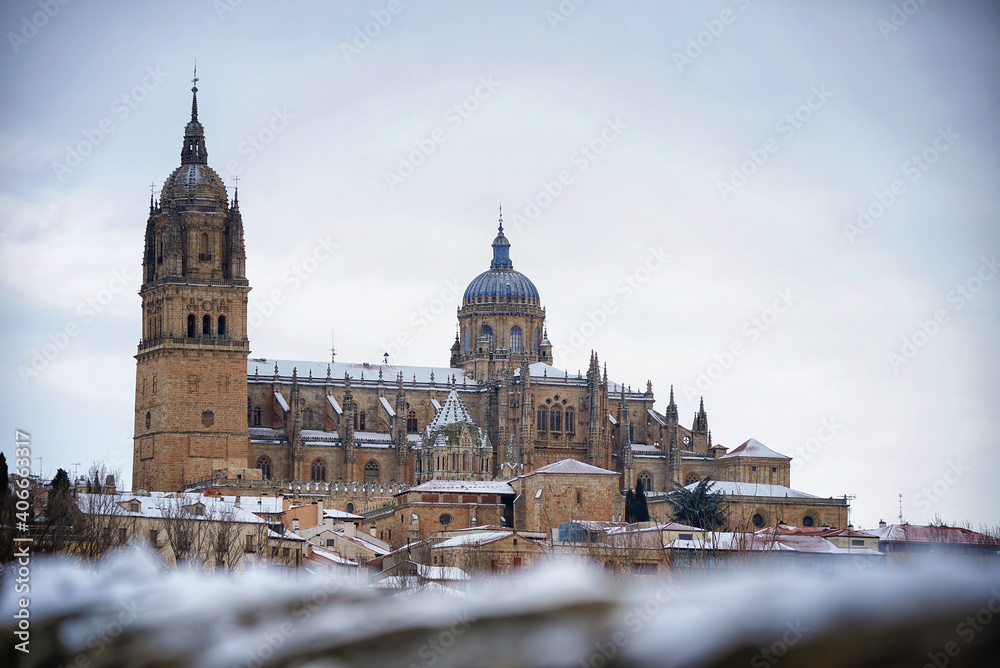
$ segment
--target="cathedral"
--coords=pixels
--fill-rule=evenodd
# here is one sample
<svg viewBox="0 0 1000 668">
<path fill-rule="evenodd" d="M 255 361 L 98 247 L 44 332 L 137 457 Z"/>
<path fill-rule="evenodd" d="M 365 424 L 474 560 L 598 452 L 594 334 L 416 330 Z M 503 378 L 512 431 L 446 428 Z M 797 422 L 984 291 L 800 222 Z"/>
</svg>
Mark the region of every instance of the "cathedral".
<svg viewBox="0 0 1000 668">
<path fill-rule="evenodd" d="M 632 489 L 638 481 L 653 495 L 709 477 L 730 484 L 729 494 L 750 499 L 793 495 L 806 505 L 786 511 L 755 509 L 754 522 L 771 523 L 790 511 L 789 523 L 846 525 L 846 502 L 811 510 L 806 498 L 826 501 L 790 489 L 789 459 L 752 439 L 732 451 L 713 443 L 703 400 L 685 427 L 671 389 L 663 411 L 656 410 L 651 381 L 636 390 L 609 379 L 607 366 L 593 351 L 585 373 L 560 369 L 546 332 L 546 313 L 536 284 L 515 268 L 501 214 L 488 269 L 470 281 L 457 311 L 458 330 L 444 367 L 251 358 L 247 329 L 249 284 L 237 191 L 231 201 L 220 177 L 209 165 L 204 128 L 199 120 L 195 85 L 178 168 L 166 179 L 158 200 L 151 198 L 146 227 L 141 288 L 142 334 L 137 353 L 133 489 L 172 491 L 218 486 L 326 493 L 349 491 L 366 505 L 412 486 L 432 480 L 508 480 L 567 458 L 619 473 L 621 490 Z"/>
</svg>

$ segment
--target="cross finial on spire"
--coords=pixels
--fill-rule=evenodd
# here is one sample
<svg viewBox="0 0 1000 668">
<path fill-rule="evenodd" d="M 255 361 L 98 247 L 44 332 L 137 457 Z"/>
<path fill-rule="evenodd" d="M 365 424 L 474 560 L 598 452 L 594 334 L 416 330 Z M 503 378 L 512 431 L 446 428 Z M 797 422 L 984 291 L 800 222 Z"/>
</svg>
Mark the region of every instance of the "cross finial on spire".
<svg viewBox="0 0 1000 668">
<path fill-rule="evenodd" d="M 501 201 L 499 208 L 499 226 L 498 230 L 501 235 L 503 234 L 503 229 L 502 222 L 503 224 L 502 211 L 502 203 Z"/>
<path fill-rule="evenodd" d="M 152 211 L 154 207 L 154 200 L 155 182 L 151 182 L 150 187 L 150 193 L 151 191 L 150 200 L 150 210 Z"/>
<path fill-rule="evenodd" d="M 191 90 L 193 95 L 192 102 L 192 114 L 191 118 L 192 122 L 198 122 L 197 111 L 197 91 L 198 93 L 197 82 L 199 79 L 197 76 L 197 68 L 196 61 L 195 59 L 194 74 L 192 81 L 193 86 Z"/>
</svg>

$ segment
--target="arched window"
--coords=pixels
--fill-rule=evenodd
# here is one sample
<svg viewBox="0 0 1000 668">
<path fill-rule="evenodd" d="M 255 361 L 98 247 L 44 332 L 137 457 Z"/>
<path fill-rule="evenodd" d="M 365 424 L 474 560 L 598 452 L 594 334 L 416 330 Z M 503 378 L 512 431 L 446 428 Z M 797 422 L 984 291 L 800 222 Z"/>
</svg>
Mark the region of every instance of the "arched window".
<svg viewBox="0 0 1000 668">
<path fill-rule="evenodd" d="M 812 527 L 815 525 L 815 521 L 813 517 L 809 515 L 805 515 L 803 519 L 803 527 Z"/>
<path fill-rule="evenodd" d="M 510 331 L 510 346 L 512 352 L 519 353 L 522 351 L 522 329 L 518 326 L 513 326 Z"/>
<path fill-rule="evenodd" d="M 638 476 L 638 480 L 642 486 L 644 492 L 649 493 L 652 488 L 652 479 L 651 475 L 647 472 L 643 472 Z"/>
<path fill-rule="evenodd" d="M 253 410 L 253 426 L 261 426 L 261 419 L 262 411 L 260 406 L 256 406 Z"/>
<path fill-rule="evenodd" d="M 257 459 L 256 466 L 261 472 L 263 480 L 270 480 L 272 473 L 272 462 L 269 457 L 262 455 Z"/>
<path fill-rule="evenodd" d="M 359 431 L 366 431 L 366 414 L 363 410 L 359 412 Z"/>
<path fill-rule="evenodd" d="M 313 429 L 314 414 L 312 408 L 308 408 L 304 411 L 303 418 L 303 424 L 304 428 L 309 429 Z"/>
<path fill-rule="evenodd" d="M 699 482 L 699 477 L 693 473 L 689 473 L 684 480 L 684 485 L 688 485 Z"/>
<path fill-rule="evenodd" d="M 311 480 L 314 482 L 324 482 L 326 479 L 326 462 L 321 458 L 317 458 L 312 462 L 311 469 Z"/>
<path fill-rule="evenodd" d="M 418 430 L 418 423 L 416 414 L 414 410 L 410 410 L 407 414 L 406 423 L 406 428 L 407 432 L 412 433 L 416 433 Z"/>
<path fill-rule="evenodd" d="M 571 434 L 574 433 L 575 427 L 575 416 L 574 411 L 570 409 L 566 411 L 565 416 L 565 428 L 566 432 Z"/>
<path fill-rule="evenodd" d="M 493 332 L 492 328 L 488 325 L 483 325 L 483 335 L 487 337 L 488 343 L 487 350 L 493 350 Z"/>
<path fill-rule="evenodd" d="M 364 484 L 377 484 L 379 481 L 379 467 L 378 463 L 371 459 L 365 466 L 364 471 Z"/>
<path fill-rule="evenodd" d="M 553 409 L 550 413 L 550 431 L 556 432 L 561 431 L 561 423 L 562 415 L 561 411 L 557 409 Z"/>
<path fill-rule="evenodd" d="M 539 408 L 537 416 L 537 430 L 540 432 L 545 432 L 547 427 L 546 420 L 546 410 L 543 408 Z"/>
<path fill-rule="evenodd" d="M 195 317 L 193 314 L 189 314 L 187 320 L 187 338 L 195 338 Z"/>
<path fill-rule="evenodd" d="M 201 259 L 206 259 L 205 255 L 206 256 L 209 252 L 209 238 L 207 233 L 202 233 L 200 239 L 200 247 Z"/>
<path fill-rule="evenodd" d="M 463 453 L 462 456 L 462 471 L 469 470 L 468 463 L 468 453 Z"/>
<path fill-rule="evenodd" d="M 346 506 L 346 512 L 351 513 L 355 512 L 354 511 L 354 504 L 349 502 Z"/>
<path fill-rule="evenodd" d="M 202 327 L 203 332 L 202 333 L 203 338 L 206 339 L 211 338 L 211 319 L 209 315 L 203 316 Z"/>
<path fill-rule="evenodd" d="M 226 317 L 221 315 L 218 318 L 218 322 L 217 335 L 219 339 L 224 339 L 226 335 Z"/>
<path fill-rule="evenodd" d="M 464 348 L 464 352 L 469 353 L 469 332 L 467 327 L 464 327 L 463 330 Z"/>
<path fill-rule="evenodd" d="M 534 352 L 539 352 L 540 342 L 539 329 L 536 327 L 534 330 Z"/>
</svg>

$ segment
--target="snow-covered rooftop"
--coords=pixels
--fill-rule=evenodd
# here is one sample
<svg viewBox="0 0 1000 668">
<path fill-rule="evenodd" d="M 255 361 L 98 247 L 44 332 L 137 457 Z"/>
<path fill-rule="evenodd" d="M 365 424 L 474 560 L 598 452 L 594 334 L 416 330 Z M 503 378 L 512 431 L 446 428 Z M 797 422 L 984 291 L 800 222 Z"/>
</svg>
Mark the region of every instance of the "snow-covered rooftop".
<svg viewBox="0 0 1000 668">
<path fill-rule="evenodd" d="M 782 454 L 775 452 L 755 439 L 751 438 L 736 448 L 719 458 L 720 459 L 739 457 L 769 458 L 790 460 L 791 458 Z"/>
<path fill-rule="evenodd" d="M 712 480 L 709 484 L 710 491 L 714 493 L 722 493 L 728 495 L 755 497 L 784 498 L 809 498 L 813 499 L 820 498 L 809 494 L 780 485 L 776 485 Z M 686 489 L 692 490 L 700 483 L 693 483 L 686 486 Z"/>
<path fill-rule="evenodd" d="M 477 381 L 465 375 L 464 370 L 447 367 L 431 367 L 384 364 L 344 363 L 289 360 L 280 360 L 265 358 L 249 358 L 247 362 L 248 376 L 252 381 L 256 374 L 260 380 L 269 380 L 274 378 L 276 364 L 280 378 L 290 378 L 295 368 L 299 383 L 308 383 L 310 371 L 314 382 L 322 383 L 326 381 L 328 368 L 332 383 L 342 384 L 346 374 L 354 382 L 360 382 L 363 374 L 365 383 L 378 381 L 380 370 L 385 385 L 394 387 L 398 373 L 402 373 L 404 385 L 412 384 L 415 378 L 417 383 L 430 384 L 432 374 L 434 384 L 445 388 L 453 375 L 457 386 L 464 385 L 470 389 L 477 389 Z"/>
<path fill-rule="evenodd" d="M 513 531 L 490 531 L 484 532 L 465 534 L 456 536 L 452 536 L 443 541 L 432 546 L 432 549 L 444 549 L 484 545 L 507 537 L 512 535 Z"/>
<path fill-rule="evenodd" d="M 525 477 L 539 473 L 558 474 L 580 474 L 603 475 L 612 475 L 619 476 L 617 472 L 590 465 L 573 459 L 565 459 L 541 467 L 521 477 Z"/>
<path fill-rule="evenodd" d="M 508 483 L 501 481 L 474 481 L 452 480 L 432 480 L 410 488 L 400 494 L 412 492 L 435 492 L 481 494 L 516 494 Z"/>
<path fill-rule="evenodd" d="M 476 425 L 464 404 L 459 397 L 456 390 L 451 390 L 446 398 L 445 402 L 437 412 L 432 420 L 427 426 L 427 431 L 432 431 L 436 429 L 440 429 L 448 425 L 462 423 Z"/>
</svg>

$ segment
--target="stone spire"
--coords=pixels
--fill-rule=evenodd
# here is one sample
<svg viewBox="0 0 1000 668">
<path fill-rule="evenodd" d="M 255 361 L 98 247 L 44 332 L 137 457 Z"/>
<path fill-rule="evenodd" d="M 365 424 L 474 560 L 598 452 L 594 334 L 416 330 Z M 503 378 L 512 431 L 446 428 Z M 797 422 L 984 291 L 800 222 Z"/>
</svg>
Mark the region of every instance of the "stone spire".
<svg viewBox="0 0 1000 668">
<path fill-rule="evenodd" d="M 708 433 L 708 423 L 707 414 L 704 408 L 704 401 L 702 396 L 700 403 L 699 410 L 695 415 L 692 432 L 703 433 Z"/>
<path fill-rule="evenodd" d="M 185 129 L 184 143 L 181 154 L 181 164 L 200 164 L 207 165 L 207 150 L 205 142 L 204 128 L 198 119 L 197 96 L 197 83 L 198 79 L 195 66 L 194 76 L 192 80 L 192 105 L 191 118 Z"/>
<path fill-rule="evenodd" d="M 510 243 L 504 235 L 502 223 L 502 208 L 501 206 L 499 221 L 498 234 L 492 243 L 493 253 L 493 259 L 490 264 L 491 269 L 500 268 L 512 269 L 513 266 L 509 256 Z"/>
</svg>

